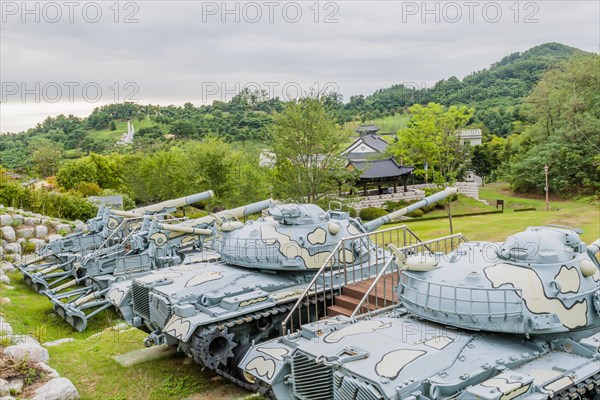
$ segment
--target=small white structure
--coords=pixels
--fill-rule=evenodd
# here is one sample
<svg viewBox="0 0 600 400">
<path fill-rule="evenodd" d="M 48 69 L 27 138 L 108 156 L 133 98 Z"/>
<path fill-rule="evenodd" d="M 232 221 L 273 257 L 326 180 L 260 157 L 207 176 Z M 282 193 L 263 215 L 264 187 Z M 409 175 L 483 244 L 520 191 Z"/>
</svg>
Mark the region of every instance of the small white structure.
<svg viewBox="0 0 600 400">
<path fill-rule="evenodd" d="M 476 146 L 482 144 L 482 133 L 481 129 L 472 129 L 468 130 L 461 130 L 459 134 L 461 146 L 467 144 L 471 146 Z"/>
<path fill-rule="evenodd" d="M 275 166 L 276 162 L 276 155 L 273 153 L 267 150 L 263 150 L 259 155 L 259 166 L 262 167 L 271 168 Z"/>
<path fill-rule="evenodd" d="M 124 145 L 132 144 L 133 142 L 135 131 L 134 127 L 130 120 L 129 120 L 127 124 L 127 132 L 123 133 L 121 138 L 117 143 L 117 144 Z"/>
</svg>

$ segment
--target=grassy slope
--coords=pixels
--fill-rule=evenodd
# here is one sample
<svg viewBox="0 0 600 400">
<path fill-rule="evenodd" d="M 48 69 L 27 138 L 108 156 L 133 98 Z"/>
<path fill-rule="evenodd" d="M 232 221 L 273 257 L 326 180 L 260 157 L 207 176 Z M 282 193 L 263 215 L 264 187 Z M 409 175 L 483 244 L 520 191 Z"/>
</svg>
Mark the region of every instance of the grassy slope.
<svg viewBox="0 0 600 400">
<path fill-rule="evenodd" d="M 74 342 L 48 348 L 50 355 L 50 365 L 57 370 L 60 374 L 72 380 L 78 389 L 82 399 L 174 399 L 181 398 L 217 387 L 220 383 L 210 381 L 214 375 L 201 369 L 185 356 L 152 361 L 126 368 L 120 366 L 113 360 L 113 356 L 144 348 L 142 341 L 147 334 L 135 329 L 119 332 L 110 329 L 117 321 L 114 312 L 104 312 L 91 321 L 89 328 L 84 332 L 80 333 L 73 331 L 70 326 L 52 312 L 51 304 L 45 296 L 35 293 L 23 283 L 20 273 L 10 274 L 11 284 L 16 288 L 10 291 L 1 288 L 2 296 L 10 296 L 12 303 L 0 306 L 0 312 L 11 324 L 16 333 L 30 335 L 42 342 L 73 336 Z"/>
<path fill-rule="evenodd" d="M 504 239 L 507 235 L 521 231 L 528 226 L 554 224 L 565 225 L 584 229 L 582 239 L 589 243 L 600 237 L 600 205 L 585 204 L 569 201 L 550 201 L 550 211 L 545 211 L 545 200 L 540 198 L 530 198 L 518 197 L 510 193 L 508 185 L 500 183 L 488 185 L 480 190 L 480 198 L 488 200 L 491 204 L 495 204 L 495 199 L 505 199 L 505 212 L 501 214 L 495 214 L 458 218 L 454 219 L 454 232 L 461 232 L 471 240 L 478 240 L 499 241 Z M 423 238 L 434 238 L 438 236 L 449 234 L 448 220 L 442 220 L 421 221 L 417 220 L 406 222 L 408 226 Z M 523 208 L 525 207 L 536 207 L 535 211 L 514 212 L 514 208 Z"/>
</svg>

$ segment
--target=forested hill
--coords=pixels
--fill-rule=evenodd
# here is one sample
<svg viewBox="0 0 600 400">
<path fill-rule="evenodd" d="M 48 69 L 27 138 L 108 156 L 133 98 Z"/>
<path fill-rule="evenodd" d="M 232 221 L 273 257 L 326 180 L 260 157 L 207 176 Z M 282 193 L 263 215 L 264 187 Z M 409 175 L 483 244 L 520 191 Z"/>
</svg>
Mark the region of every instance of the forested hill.
<svg viewBox="0 0 600 400">
<path fill-rule="evenodd" d="M 455 77 L 437 82 L 433 87 L 414 91 L 401 85 L 379 90 L 364 99 L 364 108 L 366 112 L 372 111 L 367 120 L 379 116 L 377 114 L 416 102 L 422 103 L 435 102 L 447 105 L 465 104 L 474 107 L 476 111 L 476 118 L 491 132 L 499 136 L 506 136 L 513 131 L 513 122 L 518 120 L 521 101 L 539 80 L 545 71 L 573 55 L 584 52 L 578 49 L 557 43 L 546 43 L 532 48 L 522 53 L 517 52 L 509 55 L 486 69 L 472 73 L 461 80 Z"/>
<path fill-rule="evenodd" d="M 244 91 L 227 102 L 217 101 L 209 105 L 196 106 L 190 103 L 180 106 L 141 105 L 129 103 L 113 104 L 97 108 L 86 118 L 67 116 L 49 117 L 34 128 L 16 135 L 0 135 L 0 163 L 6 168 L 29 172 L 39 160 L 32 159 L 38 153 L 54 159 L 77 158 L 90 152 L 102 153 L 128 151 L 128 147 L 115 145 L 130 118 L 136 126 L 135 150 L 171 146 L 173 140 L 201 139 L 211 134 L 229 142 L 246 140 L 267 141 L 273 114 L 283 109 L 284 103 L 279 99 L 268 99 L 265 94 Z M 415 103 L 437 102 L 446 105 L 465 104 L 476 108 L 475 123 L 487 132 L 504 137 L 511 133 L 520 133 L 520 105 L 523 97 L 528 95 L 543 73 L 581 50 L 556 43 L 546 43 L 521 53 L 513 53 L 486 69 L 469 74 L 462 81 L 454 77 L 440 81 L 430 88 L 418 89 L 398 85 L 379 90 L 368 96 L 353 96 L 345 102 L 340 94 L 329 94 L 326 98 L 326 105 L 341 124 L 351 122 L 364 122 L 405 112 L 407 107 Z M 165 137 L 172 139 L 165 143 Z M 45 149 L 41 153 L 35 149 Z"/>
</svg>

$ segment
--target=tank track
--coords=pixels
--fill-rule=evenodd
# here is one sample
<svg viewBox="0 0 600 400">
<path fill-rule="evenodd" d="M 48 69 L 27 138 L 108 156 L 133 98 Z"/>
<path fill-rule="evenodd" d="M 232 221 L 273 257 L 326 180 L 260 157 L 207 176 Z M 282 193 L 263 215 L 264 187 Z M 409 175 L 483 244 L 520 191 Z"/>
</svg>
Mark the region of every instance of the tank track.
<svg viewBox="0 0 600 400">
<path fill-rule="evenodd" d="M 600 399 L 600 372 L 575 385 L 570 386 L 555 394 L 551 398 L 551 400 L 595 400 Z"/>
<path fill-rule="evenodd" d="M 235 335 L 229 332 L 230 328 L 252 327 L 263 318 L 277 316 L 284 318 L 294 307 L 296 301 L 291 301 L 273 308 L 243 315 L 196 329 L 189 341 L 178 345 L 180 351 L 193 358 L 195 362 L 206 367 L 236 384 L 250 391 L 259 393 L 268 398 L 275 398 L 269 385 L 259 381 L 250 382 L 239 377 L 241 372 L 237 367 L 246 351 L 254 340 L 261 340 L 278 330 L 278 324 L 274 321 L 268 333 L 264 336 L 249 337 L 246 342 L 240 345 L 234 342 Z M 225 338 L 221 341 L 228 346 L 220 357 L 211 356 L 210 344 L 218 337 Z M 323 301 L 324 295 L 322 294 L 311 299 L 310 304 Z"/>
</svg>

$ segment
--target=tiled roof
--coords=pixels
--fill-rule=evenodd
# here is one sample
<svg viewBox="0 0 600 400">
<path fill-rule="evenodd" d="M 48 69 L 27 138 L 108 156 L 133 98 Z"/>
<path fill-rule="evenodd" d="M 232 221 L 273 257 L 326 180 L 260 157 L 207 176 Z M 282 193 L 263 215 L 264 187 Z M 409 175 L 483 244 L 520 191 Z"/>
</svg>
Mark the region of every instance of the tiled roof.
<svg viewBox="0 0 600 400">
<path fill-rule="evenodd" d="M 364 179 L 375 179 L 399 177 L 403 175 L 410 174 L 415 168 L 411 166 L 399 166 L 393 158 L 388 158 L 390 159 L 365 161 L 349 161 L 356 169 L 363 171 L 359 178 Z"/>
</svg>

